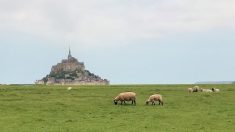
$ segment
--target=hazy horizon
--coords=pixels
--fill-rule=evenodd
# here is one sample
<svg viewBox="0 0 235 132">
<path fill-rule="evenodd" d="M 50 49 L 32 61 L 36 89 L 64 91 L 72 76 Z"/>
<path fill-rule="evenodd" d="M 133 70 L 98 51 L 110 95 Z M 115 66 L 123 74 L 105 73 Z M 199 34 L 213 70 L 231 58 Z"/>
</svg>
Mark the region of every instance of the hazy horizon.
<svg viewBox="0 0 235 132">
<path fill-rule="evenodd" d="M 127 0 L 123 1 L 117 0 L 110 1 L 106 0 L 94 1 L 96 0 L 71 0 L 67 1 L 53 0 L 50 1 L 44 0 L 39 1 L 35 0 L 0 0 L 0 44 L 1 48 L 0 57 L 1 61 L 0 70 L 1 74 L 0 79 L 0 84 L 31 84 L 45 76 L 50 72 L 51 66 L 61 62 L 61 60 L 67 58 L 69 46 L 70 46 L 73 57 L 77 58 L 79 62 L 84 62 L 86 69 L 102 78 L 109 79 L 111 84 L 193 84 L 197 82 L 212 81 L 235 81 L 235 63 L 233 60 L 235 56 L 235 7 L 235 1 L 231 0 L 161 0 L 158 1 L 154 0 Z"/>
</svg>

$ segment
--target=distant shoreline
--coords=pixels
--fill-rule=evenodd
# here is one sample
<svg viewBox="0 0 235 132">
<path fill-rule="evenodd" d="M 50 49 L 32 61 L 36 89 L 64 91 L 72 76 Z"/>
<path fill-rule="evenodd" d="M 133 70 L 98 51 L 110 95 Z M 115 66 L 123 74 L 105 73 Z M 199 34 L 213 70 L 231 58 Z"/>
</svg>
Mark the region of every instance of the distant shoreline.
<svg viewBox="0 0 235 132">
<path fill-rule="evenodd" d="M 196 84 L 201 85 L 199 84 L 206 85 L 218 85 L 222 84 L 220 85 L 225 84 L 235 84 L 235 81 L 206 81 L 204 82 L 188 83 L 180 83 L 164 84 L 159 83 L 153 84 L 155 83 L 143 84 L 140 83 L 140 84 L 135 83 L 137 84 L 132 83 L 134 84 L 130 83 L 130 84 L 125 83 L 121 84 L 122 83 L 118 84 L 109 84 L 109 86 L 121 86 L 119 85 L 128 86 L 132 86 L 136 85 L 134 86 L 151 85 L 149 86 L 154 85 L 194 85 Z M 37 84 L 31 83 L 33 84 L 0 84 L 0 85 L 4 86 L 2 85 L 23 85 L 28 86 L 26 85 L 30 86 L 33 85 L 37 85 L 41 86 L 39 85 L 45 86 L 43 85 L 48 86 L 101 86 L 99 85 L 52 85 L 54 84 L 50 85 L 41 84 Z"/>
</svg>

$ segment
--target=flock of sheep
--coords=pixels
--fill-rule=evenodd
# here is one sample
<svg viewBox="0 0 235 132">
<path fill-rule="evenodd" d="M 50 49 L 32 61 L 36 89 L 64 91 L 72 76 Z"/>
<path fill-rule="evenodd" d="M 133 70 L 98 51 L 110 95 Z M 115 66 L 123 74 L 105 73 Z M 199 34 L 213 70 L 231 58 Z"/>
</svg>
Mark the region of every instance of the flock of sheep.
<svg viewBox="0 0 235 132">
<path fill-rule="evenodd" d="M 121 105 L 126 101 L 130 101 L 133 103 L 130 103 L 136 105 L 136 93 L 134 92 L 121 92 L 123 93 L 119 93 L 118 96 L 115 97 L 113 101 L 116 106 L 118 103 L 119 100 Z M 158 94 L 152 94 L 154 95 L 150 95 L 148 99 L 146 100 L 146 104 L 147 106 L 150 102 L 153 105 L 155 105 L 155 102 L 159 102 L 160 103 L 158 104 L 163 106 L 163 100 L 162 95 Z M 207 89 L 200 88 L 199 86 L 195 86 L 192 88 L 188 88 L 188 92 L 190 93 L 195 92 L 220 92 L 220 90 L 215 88 Z"/>
<path fill-rule="evenodd" d="M 208 93 L 213 92 L 220 92 L 220 90 L 215 88 L 207 89 L 200 88 L 199 86 L 195 86 L 192 88 L 188 88 L 188 92 L 190 93 L 195 92 L 210 92 Z"/>
<path fill-rule="evenodd" d="M 134 92 L 121 92 L 123 93 L 119 93 L 118 96 L 115 97 L 113 101 L 116 106 L 118 103 L 119 100 L 121 105 L 127 101 L 131 101 L 132 103 L 132 105 L 136 105 L 136 93 Z M 150 95 L 148 99 L 147 99 L 145 103 L 146 103 L 147 106 L 150 102 L 153 105 L 155 105 L 155 102 L 158 102 L 160 106 L 161 104 L 163 107 L 163 99 L 161 94 L 152 94 L 154 95 Z M 188 92 L 190 93 L 197 92 L 220 92 L 220 90 L 215 88 L 207 89 L 200 88 L 199 86 L 195 86 L 192 88 L 188 88 Z M 72 90 L 72 87 L 68 87 L 67 90 Z"/>
<path fill-rule="evenodd" d="M 119 104 L 118 103 L 118 101 L 120 101 L 122 106 L 123 103 L 125 103 L 125 101 L 132 101 L 132 104 L 136 105 L 136 93 L 132 92 L 123 92 L 121 93 L 117 96 L 113 99 L 115 100 L 113 100 L 115 105 Z M 149 97 L 146 101 L 146 105 L 149 105 L 147 104 L 152 103 L 152 105 L 155 105 L 155 101 L 158 101 L 159 103 L 159 105 L 163 105 L 163 100 L 162 95 L 158 94 L 154 94 L 150 96 Z"/>
</svg>

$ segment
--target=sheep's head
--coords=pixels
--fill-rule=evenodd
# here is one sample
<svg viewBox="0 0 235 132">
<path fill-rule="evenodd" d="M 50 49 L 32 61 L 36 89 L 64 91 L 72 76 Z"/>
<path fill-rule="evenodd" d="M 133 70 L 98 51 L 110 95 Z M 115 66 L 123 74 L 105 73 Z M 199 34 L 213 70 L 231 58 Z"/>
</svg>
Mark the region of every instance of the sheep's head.
<svg viewBox="0 0 235 132">
<path fill-rule="evenodd" d="M 215 90 L 215 88 L 210 89 L 214 92 Z"/>
<path fill-rule="evenodd" d="M 149 101 L 146 101 L 146 105 L 150 104 L 149 103 Z"/>
<path fill-rule="evenodd" d="M 116 106 L 118 102 L 118 101 L 114 99 L 113 101 Z"/>
</svg>

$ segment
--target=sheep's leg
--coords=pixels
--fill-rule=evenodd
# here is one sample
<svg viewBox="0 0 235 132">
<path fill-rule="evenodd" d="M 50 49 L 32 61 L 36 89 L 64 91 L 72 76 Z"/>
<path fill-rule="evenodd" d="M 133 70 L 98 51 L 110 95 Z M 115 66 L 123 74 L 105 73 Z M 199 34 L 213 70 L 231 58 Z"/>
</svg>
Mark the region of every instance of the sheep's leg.
<svg viewBox="0 0 235 132">
<path fill-rule="evenodd" d="M 134 105 L 136 105 L 136 101 L 134 99 L 133 103 L 134 101 Z"/>
<path fill-rule="evenodd" d="M 123 103 L 123 101 L 121 101 L 121 106 Z"/>
</svg>

